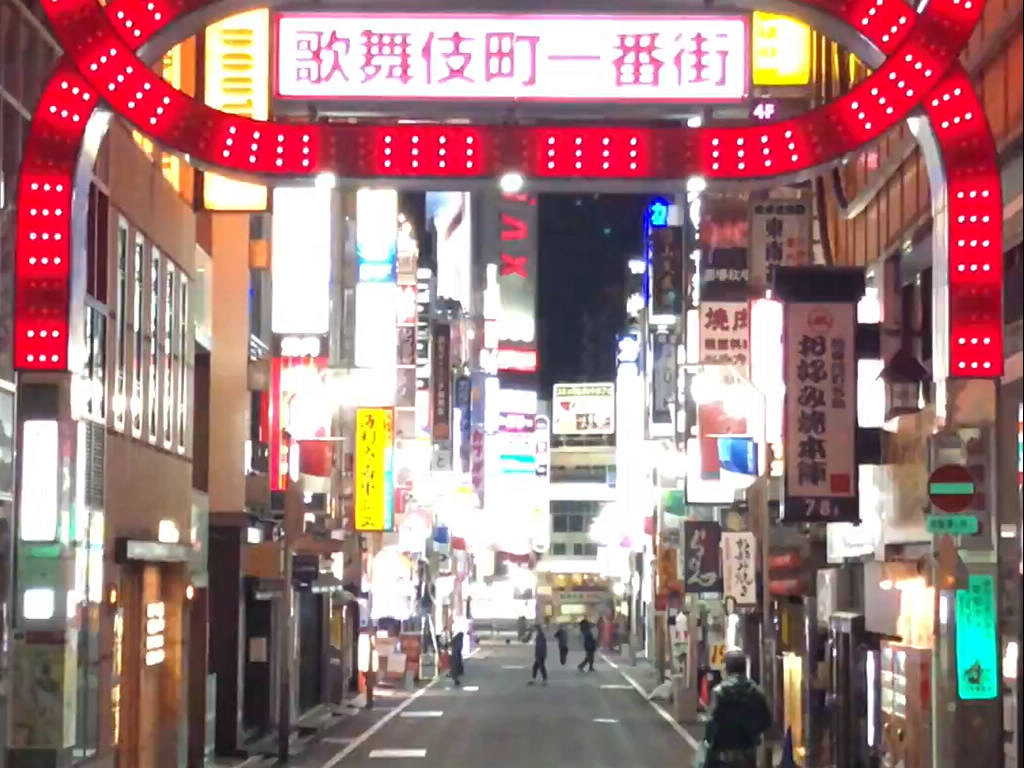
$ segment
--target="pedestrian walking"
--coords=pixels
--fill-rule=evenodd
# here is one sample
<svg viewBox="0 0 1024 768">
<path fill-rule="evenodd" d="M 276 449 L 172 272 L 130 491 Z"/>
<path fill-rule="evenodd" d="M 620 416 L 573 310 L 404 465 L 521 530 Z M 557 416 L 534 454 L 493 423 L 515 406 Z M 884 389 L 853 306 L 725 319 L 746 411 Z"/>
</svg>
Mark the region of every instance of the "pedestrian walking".
<svg viewBox="0 0 1024 768">
<path fill-rule="evenodd" d="M 707 724 L 704 739 L 698 752 L 696 763 L 697 768 L 757 768 L 757 750 L 764 732 L 771 726 L 771 715 L 767 699 L 760 687 L 746 676 L 747 658 L 741 650 L 731 650 L 725 654 L 724 662 L 725 672 L 724 679 L 712 691 Z"/>
<path fill-rule="evenodd" d="M 450 649 L 450 673 L 455 686 L 457 687 L 461 686 L 461 679 L 464 674 L 463 651 L 465 639 L 465 626 L 463 621 L 457 621 L 454 626 Z"/>
<path fill-rule="evenodd" d="M 578 670 L 582 673 L 587 667 L 592 673 L 594 670 L 595 655 L 597 648 L 597 641 L 594 634 L 592 626 L 587 619 L 583 619 L 580 623 L 580 628 L 582 636 L 585 655 L 583 660 L 578 666 Z"/>
<path fill-rule="evenodd" d="M 547 639 L 540 624 L 536 624 L 534 630 L 534 661 L 531 680 L 527 683 L 534 686 L 538 673 L 542 676 L 542 685 L 547 685 L 548 676 L 546 668 L 547 646 Z"/>
<path fill-rule="evenodd" d="M 527 624 L 527 620 L 525 616 L 522 615 L 517 618 L 517 632 L 519 641 L 524 643 L 528 640 Z"/>
<path fill-rule="evenodd" d="M 568 634 L 564 626 L 560 625 L 554 636 L 558 645 L 560 666 L 565 666 L 568 654 Z"/>
</svg>

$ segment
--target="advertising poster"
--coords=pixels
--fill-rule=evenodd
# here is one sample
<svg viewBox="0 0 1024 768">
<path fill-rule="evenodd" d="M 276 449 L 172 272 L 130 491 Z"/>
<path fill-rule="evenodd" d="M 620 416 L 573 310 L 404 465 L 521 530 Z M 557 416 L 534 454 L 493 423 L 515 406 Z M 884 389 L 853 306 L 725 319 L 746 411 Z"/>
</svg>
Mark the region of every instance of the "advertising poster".
<svg viewBox="0 0 1024 768">
<path fill-rule="evenodd" d="M 671 425 L 675 408 L 676 382 L 676 350 L 677 346 L 674 334 L 667 331 L 657 331 L 653 334 L 652 345 L 653 360 L 651 417 L 653 423 Z"/>
<path fill-rule="evenodd" d="M 788 302 L 784 308 L 784 330 L 783 343 L 785 391 L 784 454 L 786 458 L 783 522 L 858 522 L 857 471 L 854 436 L 857 426 L 855 337 L 856 309 L 853 303 L 810 303 Z"/>
<path fill-rule="evenodd" d="M 470 443 L 471 449 L 471 475 L 473 489 L 482 506 L 484 502 L 485 484 L 485 431 L 483 425 L 473 425 L 471 433 Z"/>
<path fill-rule="evenodd" d="M 812 263 L 811 239 L 812 235 L 812 216 L 810 202 L 804 198 L 778 199 L 751 202 L 750 229 L 750 282 L 756 292 L 763 293 L 765 289 L 771 288 L 775 269 L 779 266 L 804 266 Z"/>
<path fill-rule="evenodd" d="M 738 606 L 751 606 L 757 604 L 756 575 L 757 571 L 756 560 L 757 549 L 755 535 L 750 532 L 722 532 L 722 564 L 725 599 L 732 598 Z"/>
<path fill-rule="evenodd" d="M 726 365 L 736 367 L 744 378 L 750 378 L 750 312 L 749 303 L 745 301 L 720 301 L 706 300 L 701 302 L 700 313 L 700 362 L 706 365 Z"/>
<path fill-rule="evenodd" d="M 721 529 L 719 523 L 708 521 L 694 521 L 688 520 L 683 522 L 683 562 L 684 591 L 689 594 L 722 592 L 723 588 L 721 552 Z"/>
<path fill-rule="evenodd" d="M 730 198 L 713 198 L 708 200 L 702 208 L 700 232 L 702 251 L 699 280 L 701 302 L 714 301 L 745 301 L 748 297 L 750 273 L 749 258 L 749 204 Z"/>
<path fill-rule="evenodd" d="M 610 435 L 615 433 L 615 387 L 613 383 L 597 383 L 593 384 L 555 384 L 553 390 L 552 417 L 552 435 Z"/>
<path fill-rule="evenodd" d="M 1000 682 L 1000 670 L 998 653 L 995 581 L 991 574 L 970 574 L 967 588 L 956 592 L 956 658 L 958 695 L 961 700 L 995 699 L 999 694 Z"/>
<path fill-rule="evenodd" d="M 683 256 L 684 242 L 682 226 L 665 226 L 651 229 L 650 234 L 650 253 L 652 273 L 651 298 L 651 314 L 656 315 L 666 315 L 679 316 L 682 311 L 682 299 L 684 268 Z"/>
<path fill-rule="evenodd" d="M 359 408 L 356 412 L 356 439 L 354 461 L 354 476 L 355 498 L 354 522 L 355 530 L 361 532 L 390 531 L 394 524 L 394 494 L 393 457 L 394 420 L 392 408 Z"/>
</svg>

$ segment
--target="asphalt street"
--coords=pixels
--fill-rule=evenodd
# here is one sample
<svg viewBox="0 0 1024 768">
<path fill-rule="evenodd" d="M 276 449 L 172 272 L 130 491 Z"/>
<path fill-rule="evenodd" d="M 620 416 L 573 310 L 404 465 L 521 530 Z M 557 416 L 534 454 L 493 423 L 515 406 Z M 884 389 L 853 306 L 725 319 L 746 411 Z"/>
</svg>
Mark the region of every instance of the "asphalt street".
<svg viewBox="0 0 1024 768">
<path fill-rule="evenodd" d="M 532 645 L 484 645 L 475 656 L 467 660 L 463 688 L 457 688 L 445 677 L 411 695 L 378 699 L 373 717 L 338 723 L 290 763 L 305 768 L 381 768 L 422 765 L 457 768 L 556 768 L 560 766 L 585 766 L 589 768 L 661 768 L 692 765 L 693 751 L 686 737 L 634 689 L 621 672 L 599 657 L 595 672 L 578 672 L 575 666 L 582 658 L 579 651 L 572 652 L 565 667 L 559 666 L 554 642 L 549 644 L 549 685 L 529 686 Z"/>
</svg>

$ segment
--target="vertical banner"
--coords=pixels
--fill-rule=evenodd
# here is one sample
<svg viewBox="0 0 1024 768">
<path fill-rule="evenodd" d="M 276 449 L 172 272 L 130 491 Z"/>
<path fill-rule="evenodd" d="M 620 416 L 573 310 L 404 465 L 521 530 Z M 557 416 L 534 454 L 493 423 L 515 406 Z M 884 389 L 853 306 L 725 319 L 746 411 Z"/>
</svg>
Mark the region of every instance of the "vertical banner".
<svg viewBox="0 0 1024 768">
<path fill-rule="evenodd" d="M 999 695 L 1000 669 L 998 655 L 997 620 L 994 576 L 988 574 L 969 574 L 968 588 L 956 591 L 956 661 L 958 688 L 958 695 L 961 700 L 975 700 L 994 699 Z"/>
<path fill-rule="evenodd" d="M 724 589 L 721 570 L 721 529 L 719 523 L 708 521 L 694 521 L 688 520 L 683 522 L 684 591 L 692 594 L 703 593 L 720 593 Z"/>
<path fill-rule="evenodd" d="M 391 408 L 360 408 L 356 410 L 354 469 L 355 500 L 354 523 L 355 530 L 361 532 L 390 531 L 394 524 L 394 485 L 393 458 L 394 414 Z"/>
<path fill-rule="evenodd" d="M 442 323 L 433 323 L 434 342 L 431 357 L 431 379 L 432 389 L 430 426 L 432 440 L 434 444 L 434 469 L 449 470 L 452 465 L 451 449 L 452 445 L 452 411 L 451 330 L 449 325 Z"/>
<path fill-rule="evenodd" d="M 234 15 L 207 27 L 204 36 L 204 98 L 206 105 L 223 112 L 257 120 L 266 120 L 269 116 L 269 81 L 270 15 L 268 9 L 258 9 Z M 263 185 L 232 179 L 209 172 L 203 172 L 203 205 L 208 210 L 233 211 L 262 211 L 267 209 L 267 189 Z M 245 153 L 247 148 L 239 147 L 239 153 Z"/>
<path fill-rule="evenodd" d="M 758 603 L 756 585 L 756 557 L 757 549 L 755 535 L 750 532 L 723 532 L 722 537 L 722 564 L 724 588 L 724 597 L 734 599 L 736 606 L 752 606 Z"/>
<path fill-rule="evenodd" d="M 852 303 L 819 303 L 787 302 L 784 307 L 783 353 L 784 357 L 785 409 L 784 429 L 785 485 L 784 522 L 858 522 L 857 471 L 854 435 L 857 427 L 855 334 L 856 330 L 856 306 Z"/>
<path fill-rule="evenodd" d="M 653 424 L 672 425 L 675 408 L 676 380 L 676 340 L 674 334 L 665 330 L 658 330 L 653 333 L 652 344 L 652 355 L 653 359 L 651 416 Z"/>
<path fill-rule="evenodd" d="M 657 316 L 679 316 L 682 311 L 684 264 L 684 240 L 682 226 L 662 226 L 650 230 L 650 254 L 652 274 L 651 297 L 651 314 Z"/>
<path fill-rule="evenodd" d="M 546 416 L 542 415 L 538 415 L 535 420 L 535 429 L 534 434 L 535 438 L 536 474 L 539 477 L 548 477 L 550 468 L 550 450 L 551 428 L 550 419 Z"/>
<path fill-rule="evenodd" d="M 724 301 L 704 300 L 701 305 L 701 319 L 699 332 L 700 362 L 705 365 L 725 365 L 737 368 L 741 376 L 750 379 L 750 307 L 747 301 Z"/>
<path fill-rule="evenodd" d="M 703 207 L 700 233 L 702 248 L 699 279 L 700 283 L 700 297 L 702 304 L 708 300 L 727 301 L 746 301 L 749 297 L 749 210 L 746 202 L 740 203 L 732 198 L 708 199 Z"/>
<path fill-rule="evenodd" d="M 459 422 L 458 427 L 460 436 L 459 447 L 459 466 L 461 472 L 469 472 L 471 463 L 471 426 L 472 422 L 471 399 L 471 378 L 464 375 L 457 378 L 455 382 L 455 408 L 459 415 Z"/>
<path fill-rule="evenodd" d="M 498 203 L 499 229 L 499 243 L 498 282 L 500 298 L 500 316 L 498 320 L 500 346 L 535 350 L 536 340 L 535 318 L 537 275 L 537 216 L 536 197 L 524 194 L 502 194 Z"/>
<path fill-rule="evenodd" d="M 417 269 L 416 286 L 417 315 L 416 320 L 416 397 L 416 425 L 417 435 L 424 438 L 430 438 L 431 408 L 431 377 L 432 371 L 431 348 L 431 321 L 435 291 L 435 283 L 431 269 L 421 267 Z"/>
<path fill-rule="evenodd" d="M 473 426 L 470 440 L 471 448 L 471 473 L 473 489 L 482 508 L 484 503 L 485 485 L 485 430 L 482 424 Z"/>
<path fill-rule="evenodd" d="M 779 199 L 750 202 L 750 284 L 758 296 L 771 288 L 775 270 L 779 266 L 804 266 L 812 263 L 812 216 L 810 203 L 806 198 Z"/>
</svg>

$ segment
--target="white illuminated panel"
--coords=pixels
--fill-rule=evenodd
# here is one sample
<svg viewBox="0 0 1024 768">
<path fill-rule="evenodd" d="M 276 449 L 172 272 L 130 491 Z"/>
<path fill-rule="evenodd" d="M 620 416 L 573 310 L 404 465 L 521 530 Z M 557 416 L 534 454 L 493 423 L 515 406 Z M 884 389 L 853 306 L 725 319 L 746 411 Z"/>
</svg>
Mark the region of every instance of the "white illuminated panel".
<svg viewBox="0 0 1024 768">
<path fill-rule="evenodd" d="M 59 517 L 58 476 L 58 423 L 54 420 L 30 420 L 24 422 L 21 447 L 21 478 L 19 504 L 19 529 L 21 541 L 53 541 L 57 538 Z"/>
<path fill-rule="evenodd" d="M 498 99 L 580 101 L 736 101 L 745 97 L 748 89 L 748 20 L 742 16 L 600 16 L 424 14 L 283 14 L 278 17 L 276 87 L 279 97 L 303 99 Z"/>
<path fill-rule="evenodd" d="M 359 282 L 386 282 L 395 280 L 395 266 L 397 253 L 398 197 L 396 190 L 382 189 L 359 189 L 356 195 L 356 256 Z"/>
<path fill-rule="evenodd" d="M 55 611 L 55 592 L 53 588 L 39 587 L 27 588 L 23 593 L 22 604 L 22 616 L 28 620 L 47 620 L 53 618 Z"/>
<path fill-rule="evenodd" d="M 374 283 L 357 283 L 355 294 L 356 305 L 355 348 L 355 365 L 362 368 L 397 367 L 397 333 L 396 324 L 397 286 L 394 282 Z"/>
<path fill-rule="evenodd" d="M 314 187 L 299 188 L 275 188 L 273 192 L 272 243 L 272 332 L 279 334 L 325 334 L 329 331 L 332 225 L 332 190 Z"/>
</svg>

